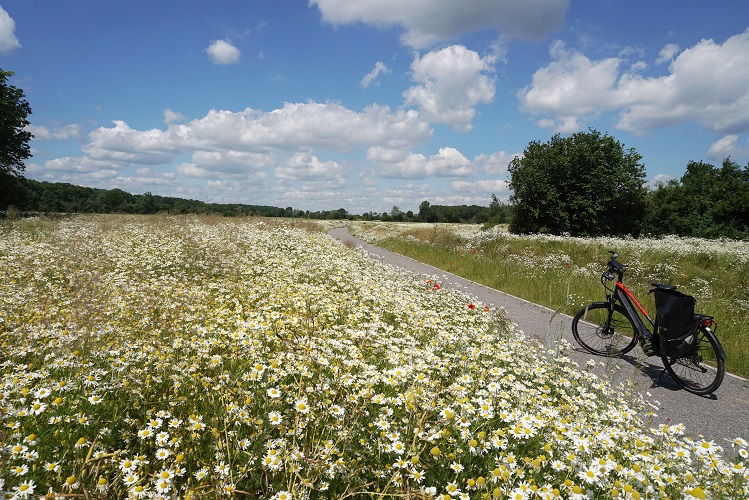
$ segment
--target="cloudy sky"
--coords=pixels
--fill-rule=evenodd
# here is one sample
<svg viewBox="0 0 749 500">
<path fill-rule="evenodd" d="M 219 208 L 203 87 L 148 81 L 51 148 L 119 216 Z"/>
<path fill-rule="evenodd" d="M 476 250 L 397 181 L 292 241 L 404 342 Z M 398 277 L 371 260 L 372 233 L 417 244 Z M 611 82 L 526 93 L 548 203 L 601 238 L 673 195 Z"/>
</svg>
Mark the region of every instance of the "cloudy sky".
<svg viewBox="0 0 749 500">
<path fill-rule="evenodd" d="M 607 133 L 642 155 L 650 182 L 681 177 L 689 160 L 720 164 L 727 155 L 744 167 L 749 161 L 749 2 L 742 0 L 711 2 L 699 0 L 331 0 L 176 0 L 109 2 L 98 0 L 0 0 L 0 69 L 16 72 L 10 83 L 22 89 L 32 108 L 33 156 L 26 164 L 29 178 L 197 199 L 209 202 L 263 204 L 307 210 L 389 211 L 394 206 L 417 212 L 419 203 L 488 205 L 492 193 L 504 200 L 509 194 L 507 164 L 532 141 L 547 142 L 553 135 L 593 129 Z"/>
</svg>

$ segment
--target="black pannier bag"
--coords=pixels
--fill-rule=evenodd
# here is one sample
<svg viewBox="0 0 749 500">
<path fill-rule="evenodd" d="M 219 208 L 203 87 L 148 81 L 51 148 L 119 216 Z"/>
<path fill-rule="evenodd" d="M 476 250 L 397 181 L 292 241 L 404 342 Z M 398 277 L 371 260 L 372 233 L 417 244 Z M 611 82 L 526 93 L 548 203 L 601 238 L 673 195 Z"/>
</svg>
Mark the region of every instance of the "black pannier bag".
<svg viewBox="0 0 749 500">
<path fill-rule="evenodd" d="M 656 315 L 656 328 L 660 338 L 660 350 L 663 355 L 676 358 L 688 356 L 694 352 L 697 346 L 697 338 L 699 318 L 694 312 L 695 298 L 675 290 L 659 289 L 655 291 Z"/>
</svg>

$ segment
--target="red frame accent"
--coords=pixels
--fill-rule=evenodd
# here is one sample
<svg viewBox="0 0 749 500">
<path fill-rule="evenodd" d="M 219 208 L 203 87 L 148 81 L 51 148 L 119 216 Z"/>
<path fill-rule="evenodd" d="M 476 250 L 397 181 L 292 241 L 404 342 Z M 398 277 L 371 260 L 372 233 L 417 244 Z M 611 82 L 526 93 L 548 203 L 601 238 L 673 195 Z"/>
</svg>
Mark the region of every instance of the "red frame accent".
<svg viewBox="0 0 749 500">
<path fill-rule="evenodd" d="M 616 286 L 627 294 L 627 295 L 633 302 L 638 308 L 642 314 L 649 318 L 649 316 L 647 312 L 634 295 L 622 282 L 616 282 Z"/>
</svg>

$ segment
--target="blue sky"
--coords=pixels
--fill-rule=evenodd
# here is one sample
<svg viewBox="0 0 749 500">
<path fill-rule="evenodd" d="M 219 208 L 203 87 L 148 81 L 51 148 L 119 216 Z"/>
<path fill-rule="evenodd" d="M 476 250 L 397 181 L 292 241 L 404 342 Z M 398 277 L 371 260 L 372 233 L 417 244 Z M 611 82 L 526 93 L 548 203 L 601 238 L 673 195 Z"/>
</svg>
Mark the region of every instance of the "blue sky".
<svg viewBox="0 0 749 500">
<path fill-rule="evenodd" d="M 555 133 L 567 134 L 591 128 L 610 135 L 642 155 L 649 182 L 681 177 L 690 160 L 720 164 L 727 155 L 744 167 L 749 161 L 749 1 L 642 0 L 225 0 L 210 3 L 200 0 L 107 2 L 87 0 L 0 0 L 0 69 L 16 72 L 10 83 L 22 89 L 32 108 L 33 157 L 26 162 L 27 178 L 225 203 L 263 204 L 307 210 L 347 209 L 351 213 L 418 210 L 419 203 L 488 205 L 492 192 L 502 199 L 509 197 L 507 164 L 532 141 L 547 142 Z"/>
</svg>

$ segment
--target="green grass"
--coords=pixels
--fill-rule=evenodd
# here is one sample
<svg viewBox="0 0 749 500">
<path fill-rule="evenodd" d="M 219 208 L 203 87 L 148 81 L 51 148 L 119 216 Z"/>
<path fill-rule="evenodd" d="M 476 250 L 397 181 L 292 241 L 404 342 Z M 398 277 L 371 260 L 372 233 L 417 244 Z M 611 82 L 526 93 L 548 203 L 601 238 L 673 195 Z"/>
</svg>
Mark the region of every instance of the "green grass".
<svg viewBox="0 0 749 500">
<path fill-rule="evenodd" d="M 386 248 L 482 284 L 571 315 L 590 301 L 605 299 L 605 292 L 599 280 L 612 249 L 620 254 L 619 260 L 628 266 L 624 281 L 653 317 L 655 310 L 653 296 L 647 293 L 653 282 L 677 285 L 680 290 L 697 297 L 697 312 L 714 316 L 719 326 L 716 332 L 728 356 L 727 367 L 729 372 L 749 378 L 749 344 L 747 340 L 747 325 L 749 321 L 749 245 L 741 242 L 686 239 L 628 239 L 531 236 L 522 237 L 503 232 L 482 235 L 478 228 L 471 230 L 455 225 L 412 225 L 382 232 L 371 226 L 357 226 L 351 230 Z"/>
</svg>

